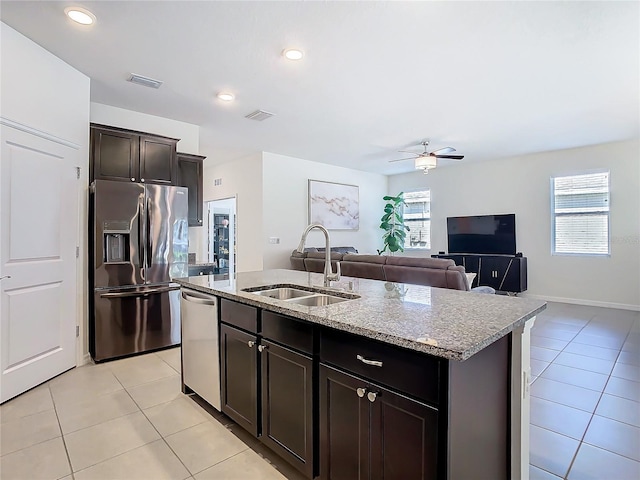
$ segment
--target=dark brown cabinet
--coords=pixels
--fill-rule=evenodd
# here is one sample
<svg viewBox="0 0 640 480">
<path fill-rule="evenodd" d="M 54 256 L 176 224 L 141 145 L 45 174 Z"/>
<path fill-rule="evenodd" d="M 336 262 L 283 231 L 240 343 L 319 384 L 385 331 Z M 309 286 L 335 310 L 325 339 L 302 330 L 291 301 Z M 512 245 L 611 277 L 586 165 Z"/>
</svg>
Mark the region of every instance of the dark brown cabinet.
<svg viewBox="0 0 640 480">
<path fill-rule="evenodd" d="M 178 186 L 188 187 L 188 226 L 203 226 L 203 162 L 206 157 L 197 155 L 181 153 L 177 153 L 177 167 L 178 173 L 177 178 Z"/>
<path fill-rule="evenodd" d="M 320 478 L 325 480 L 414 479 L 419 480 L 434 479 L 438 478 L 438 412 L 435 408 L 394 392 L 360 377 L 353 376 L 321 363 L 320 368 Z"/>
<path fill-rule="evenodd" d="M 259 346 L 261 369 L 261 398 L 262 402 L 261 415 L 262 434 L 261 441 L 311 479 L 313 475 L 313 363 L 312 358 L 263 339 Z"/>
<path fill-rule="evenodd" d="M 176 184 L 176 146 L 178 139 L 159 136 L 113 127 L 91 124 L 91 146 L 90 181 L 98 179 L 172 185 Z"/>
<path fill-rule="evenodd" d="M 270 312 L 264 311 L 259 316 L 257 309 L 222 298 L 221 303 L 221 367 L 222 411 L 309 478 L 314 476 L 314 435 L 313 336 L 313 328 L 302 322 Z"/>
<path fill-rule="evenodd" d="M 489 286 L 499 291 L 519 293 L 527 290 L 527 258 L 519 256 L 481 255 L 433 255 L 433 257 L 451 259 L 458 265 L 464 266 L 466 271 L 477 274 L 471 287 L 480 286 Z"/>
<path fill-rule="evenodd" d="M 258 362 L 257 337 L 253 335 L 227 325 L 222 324 L 220 333 L 221 347 L 221 373 L 222 395 L 222 411 L 256 437 L 259 433 L 258 412 Z"/>
</svg>

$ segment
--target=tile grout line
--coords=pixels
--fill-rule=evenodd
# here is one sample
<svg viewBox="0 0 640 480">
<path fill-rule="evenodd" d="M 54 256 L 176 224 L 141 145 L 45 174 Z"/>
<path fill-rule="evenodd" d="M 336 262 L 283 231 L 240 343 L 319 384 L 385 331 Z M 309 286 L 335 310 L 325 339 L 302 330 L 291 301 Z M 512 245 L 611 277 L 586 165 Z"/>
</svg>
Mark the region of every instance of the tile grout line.
<svg viewBox="0 0 640 480">
<path fill-rule="evenodd" d="M 59 428 L 62 441 L 70 471 L 71 477 L 73 479 L 75 478 L 73 466 L 70 459 L 70 456 L 66 442 L 65 435 L 62 429 L 57 409 L 56 403 L 54 399 L 49 385 L 46 385 L 53 404 L 57 422 Z M 65 477 L 60 477 L 63 478 Z"/>
</svg>

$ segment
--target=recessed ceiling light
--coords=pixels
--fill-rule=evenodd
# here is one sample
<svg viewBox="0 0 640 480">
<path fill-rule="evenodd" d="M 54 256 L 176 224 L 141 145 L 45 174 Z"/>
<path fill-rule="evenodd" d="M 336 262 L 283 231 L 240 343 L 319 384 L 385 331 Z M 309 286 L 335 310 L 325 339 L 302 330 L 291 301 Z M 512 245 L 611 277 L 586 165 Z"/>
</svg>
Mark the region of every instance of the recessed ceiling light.
<svg viewBox="0 0 640 480">
<path fill-rule="evenodd" d="M 67 16 L 72 20 L 80 24 L 85 25 L 89 25 L 93 24 L 96 20 L 96 16 L 89 11 L 83 8 L 79 7 L 67 7 L 64 11 Z"/>
<path fill-rule="evenodd" d="M 229 102 L 230 101 L 234 100 L 235 96 L 231 93 L 227 92 L 221 92 L 217 94 L 217 98 L 223 101 Z"/>
<path fill-rule="evenodd" d="M 290 60 L 300 60 L 303 58 L 304 54 L 303 50 L 298 49 L 290 48 L 292 49 L 287 49 L 283 50 L 282 55 L 286 58 Z"/>
</svg>

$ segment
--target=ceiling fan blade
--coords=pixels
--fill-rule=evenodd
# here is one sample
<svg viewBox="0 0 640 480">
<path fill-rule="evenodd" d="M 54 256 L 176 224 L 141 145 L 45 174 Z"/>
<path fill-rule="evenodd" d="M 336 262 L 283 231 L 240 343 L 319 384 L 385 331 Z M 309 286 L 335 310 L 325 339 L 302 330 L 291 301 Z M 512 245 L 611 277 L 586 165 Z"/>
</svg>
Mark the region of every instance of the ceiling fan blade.
<svg viewBox="0 0 640 480">
<path fill-rule="evenodd" d="M 438 149 L 431 152 L 431 154 L 433 154 L 437 155 L 451 153 L 456 151 L 456 149 L 452 147 L 445 147 Z"/>
<path fill-rule="evenodd" d="M 395 162 L 409 160 L 414 160 L 416 158 L 420 158 L 418 157 L 407 157 L 409 158 L 405 158 L 399 159 L 389 160 L 390 163 Z"/>
<path fill-rule="evenodd" d="M 419 155 L 425 152 L 405 151 L 407 150 L 399 150 L 398 152 L 404 153 L 408 153 L 416 155 Z"/>
<path fill-rule="evenodd" d="M 443 159 L 462 160 L 464 157 L 464 155 L 433 155 L 437 157 L 435 158 Z"/>
</svg>

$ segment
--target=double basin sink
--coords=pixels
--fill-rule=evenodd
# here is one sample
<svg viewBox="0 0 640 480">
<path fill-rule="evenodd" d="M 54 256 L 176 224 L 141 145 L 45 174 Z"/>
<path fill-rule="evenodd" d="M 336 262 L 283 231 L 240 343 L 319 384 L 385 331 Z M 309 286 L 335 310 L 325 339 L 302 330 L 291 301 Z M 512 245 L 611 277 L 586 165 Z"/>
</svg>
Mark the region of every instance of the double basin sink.
<svg viewBox="0 0 640 480">
<path fill-rule="evenodd" d="M 269 286 L 255 287 L 244 289 L 245 292 L 285 301 L 288 303 L 311 307 L 318 306 L 326 306 L 358 298 L 360 298 L 358 295 L 340 292 L 339 294 L 329 293 L 325 291 L 317 289 L 308 289 L 292 285 L 284 286 Z"/>
</svg>

